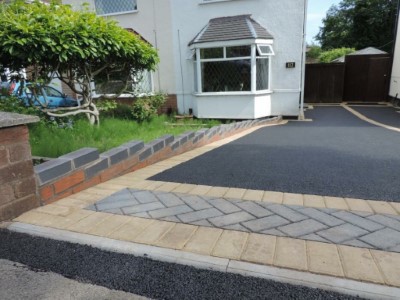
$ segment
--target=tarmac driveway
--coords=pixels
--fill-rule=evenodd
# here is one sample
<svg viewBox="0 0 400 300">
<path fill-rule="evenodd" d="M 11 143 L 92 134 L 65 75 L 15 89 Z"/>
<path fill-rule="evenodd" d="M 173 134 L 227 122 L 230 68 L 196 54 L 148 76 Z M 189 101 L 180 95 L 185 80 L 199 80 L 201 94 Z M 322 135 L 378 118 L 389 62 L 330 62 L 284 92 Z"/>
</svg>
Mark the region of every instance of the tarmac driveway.
<svg viewBox="0 0 400 300">
<path fill-rule="evenodd" d="M 372 125 L 359 119 L 341 107 L 317 107 L 306 112 L 306 117 L 313 119 L 313 122 L 290 122 L 285 125 L 262 128 L 240 139 L 149 178 L 154 180 L 228 187 L 331 196 L 400 202 L 400 133 Z"/>
</svg>

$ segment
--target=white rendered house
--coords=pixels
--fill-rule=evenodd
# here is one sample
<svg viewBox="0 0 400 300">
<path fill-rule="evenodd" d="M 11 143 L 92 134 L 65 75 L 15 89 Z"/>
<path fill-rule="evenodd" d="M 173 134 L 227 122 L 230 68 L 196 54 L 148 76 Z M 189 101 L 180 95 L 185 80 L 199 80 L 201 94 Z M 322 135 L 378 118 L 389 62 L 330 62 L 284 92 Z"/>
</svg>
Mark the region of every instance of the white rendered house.
<svg viewBox="0 0 400 300">
<path fill-rule="evenodd" d="M 122 27 L 131 28 L 158 49 L 161 62 L 152 77 L 155 91 L 162 91 L 177 99 L 178 113 L 191 113 L 200 118 L 252 119 L 276 115 L 301 116 L 304 63 L 305 29 L 307 0 L 129 0 L 63 0 L 63 4 L 70 4 L 76 9 L 80 9 L 82 3 L 88 2 L 90 8 L 99 15 L 117 20 Z"/>
<path fill-rule="evenodd" d="M 389 94 L 391 97 L 399 99 L 400 97 L 400 18 L 398 18 L 397 32 L 396 37 L 396 41 L 395 48 L 393 56 L 393 64 L 391 77 Z"/>
</svg>

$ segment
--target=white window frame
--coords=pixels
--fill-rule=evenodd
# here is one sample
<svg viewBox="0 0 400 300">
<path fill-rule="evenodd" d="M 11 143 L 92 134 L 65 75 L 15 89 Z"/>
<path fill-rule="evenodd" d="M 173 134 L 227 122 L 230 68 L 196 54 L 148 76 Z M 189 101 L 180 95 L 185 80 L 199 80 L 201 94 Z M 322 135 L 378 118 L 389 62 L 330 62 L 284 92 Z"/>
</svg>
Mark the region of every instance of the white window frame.
<svg viewBox="0 0 400 300">
<path fill-rule="evenodd" d="M 105 13 L 101 14 L 97 12 L 96 1 L 93 1 L 95 9 L 97 15 L 102 16 L 108 16 L 119 15 L 132 13 L 136 13 L 138 12 L 137 5 L 137 0 L 130 0 L 136 2 L 136 9 L 134 10 L 124 11 L 109 13 Z M 102 0 L 105 1 L 111 1 L 109 0 Z"/>
<path fill-rule="evenodd" d="M 275 54 L 272 47 L 273 41 L 271 40 L 253 40 L 251 41 L 239 41 L 224 43 L 206 43 L 203 45 L 195 45 L 191 47 L 195 50 L 195 57 L 196 85 L 197 89 L 195 92 L 196 95 L 247 95 L 271 93 L 271 72 L 272 58 Z M 250 59 L 251 63 L 251 82 L 250 80 L 251 87 L 250 91 L 232 91 L 210 92 L 203 92 L 202 71 L 202 62 L 225 61 L 239 60 L 240 59 Z M 257 59 L 269 59 L 268 70 L 268 89 L 261 90 L 257 90 L 257 66 L 256 68 Z M 226 47 L 235 47 L 236 46 L 251 46 L 251 56 L 227 58 L 226 55 Z M 223 48 L 223 58 L 201 59 L 200 54 L 201 49 L 206 49 L 209 48 Z M 271 53 L 264 53 L 259 49 L 258 45 L 263 46 L 267 46 L 271 49 Z M 256 55 L 258 51 L 259 55 Z"/>
<path fill-rule="evenodd" d="M 275 55 L 274 51 L 271 45 L 267 44 L 256 44 L 257 49 L 260 56 L 268 56 Z M 268 47 L 268 48 L 270 52 L 264 53 L 261 49 L 261 47 Z"/>
</svg>

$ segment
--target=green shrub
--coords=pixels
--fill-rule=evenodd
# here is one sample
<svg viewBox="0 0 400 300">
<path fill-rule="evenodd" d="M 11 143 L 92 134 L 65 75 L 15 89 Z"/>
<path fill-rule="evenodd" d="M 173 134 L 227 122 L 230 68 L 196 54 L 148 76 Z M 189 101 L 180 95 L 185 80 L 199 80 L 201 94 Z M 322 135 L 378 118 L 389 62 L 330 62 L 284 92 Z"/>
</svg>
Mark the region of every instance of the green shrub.
<svg viewBox="0 0 400 300">
<path fill-rule="evenodd" d="M 333 61 L 333 60 L 346 55 L 355 51 L 355 49 L 353 48 L 336 48 L 338 49 L 334 49 L 322 52 L 319 57 L 320 62 L 325 63 L 329 63 Z"/>
<path fill-rule="evenodd" d="M 151 96 L 140 98 L 136 100 L 132 107 L 132 114 L 135 120 L 139 122 L 147 121 L 151 120 L 154 116 L 156 116 L 158 111 L 165 102 L 165 95 L 163 94 L 157 94 Z"/>
<path fill-rule="evenodd" d="M 0 99 L 0 111 L 11 112 L 22 114 L 31 115 L 36 115 L 42 118 L 46 117 L 45 116 L 38 108 L 29 106 L 25 106 L 23 102 L 17 97 L 13 95 L 9 95 L 11 96 L 1 96 Z"/>
</svg>

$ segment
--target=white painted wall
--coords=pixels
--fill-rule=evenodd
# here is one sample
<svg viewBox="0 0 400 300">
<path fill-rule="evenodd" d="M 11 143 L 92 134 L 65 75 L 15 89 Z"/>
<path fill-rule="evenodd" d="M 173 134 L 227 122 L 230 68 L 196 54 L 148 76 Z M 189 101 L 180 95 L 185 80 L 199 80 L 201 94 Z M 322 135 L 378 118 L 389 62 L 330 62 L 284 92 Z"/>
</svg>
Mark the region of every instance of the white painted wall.
<svg viewBox="0 0 400 300">
<path fill-rule="evenodd" d="M 396 43 L 395 47 L 395 51 L 393 59 L 393 66 L 391 78 L 390 88 L 389 95 L 393 97 L 397 97 L 400 98 L 400 17 L 399 20 L 399 24 L 397 30 Z"/>
</svg>

